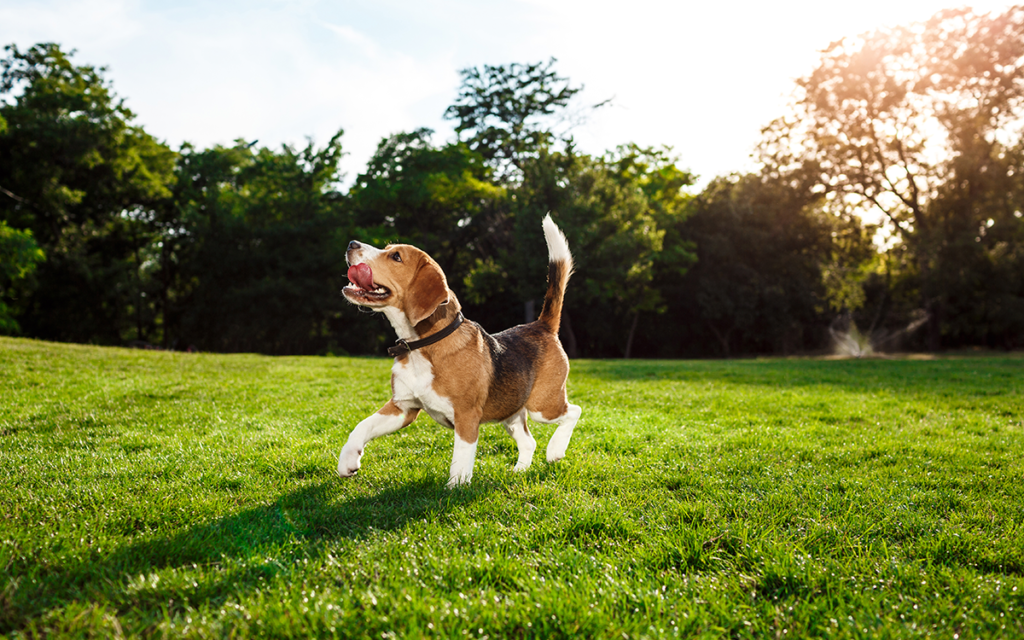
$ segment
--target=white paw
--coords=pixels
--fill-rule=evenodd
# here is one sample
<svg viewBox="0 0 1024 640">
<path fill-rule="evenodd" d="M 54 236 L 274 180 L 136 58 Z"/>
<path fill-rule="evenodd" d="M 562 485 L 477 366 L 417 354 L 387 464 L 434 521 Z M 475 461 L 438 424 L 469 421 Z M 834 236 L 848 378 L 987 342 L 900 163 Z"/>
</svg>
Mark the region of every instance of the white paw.
<svg viewBox="0 0 1024 640">
<path fill-rule="evenodd" d="M 338 475 L 341 477 L 350 477 L 356 475 L 360 468 L 360 460 L 363 453 L 363 449 L 357 447 L 346 445 L 342 450 L 339 456 L 338 469 Z"/>
<path fill-rule="evenodd" d="M 518 447 L 518 457 L 517 462 L 513 468 L 514 471 L 519 472 L 527 470 L 531 465 L 534 454 L 537 447 L 536 441 L 527 433 L 525 438 L 521 438 L 517 441 Z"/>
<path fill-rule="evenodd" d="M 452 475 L 446 485 L 446 488 L 450 489 L 458 486 L 469 485 L 472 477 L 472 473 L 467 474 Z"/>
<path fill-rule="evenodd" d="M 452 462 L 450 468 L 450 478 L 447 484 L 448 488 L 470 483 L 473 473 L 477 444 L 476 442 L 470 443 L 463 440 L 457 432 L 454 439 L 454 446 Z"/>
<path fill-rule="evenodd" d="M 554 463 L 564 458 L 572 433 L 572 428 L 559 427 L 552 436 L 547 448 L 546 456 L 548 463 Z"/>
</svg>

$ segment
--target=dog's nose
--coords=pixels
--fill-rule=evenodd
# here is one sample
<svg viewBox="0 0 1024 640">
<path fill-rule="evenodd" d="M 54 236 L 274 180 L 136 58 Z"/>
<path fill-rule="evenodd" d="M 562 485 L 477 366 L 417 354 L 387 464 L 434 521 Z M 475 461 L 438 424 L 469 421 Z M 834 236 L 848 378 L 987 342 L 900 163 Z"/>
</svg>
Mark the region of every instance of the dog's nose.
<svg viewBox="0 0 1024 640">
<path fill-rule="evenodd" d="M 359 249 L 361 245 L 358 241 L 352 240 L 348 245 L 348 250 L 354 250 Z"/>
</svg>

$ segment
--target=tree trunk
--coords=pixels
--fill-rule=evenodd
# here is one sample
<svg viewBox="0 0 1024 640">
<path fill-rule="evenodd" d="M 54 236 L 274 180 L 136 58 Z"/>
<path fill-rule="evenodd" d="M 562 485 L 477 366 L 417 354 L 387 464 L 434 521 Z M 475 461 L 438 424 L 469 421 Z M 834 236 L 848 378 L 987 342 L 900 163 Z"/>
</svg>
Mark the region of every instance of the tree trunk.
<svg viewBox="0 0 1024 640">
<path fill-rule="evenodd" d="M 167 249 L 168 242 L 165 241 L 161 249 L 162 254 L 161 261 L 160 276 L 161 286 L 159 294 L 159 308 L 153 322 L 156 322 L 157 316 L 160 320 L 162 331 L 161 342 L 164 349 L 171 349 L 167 309 L 169 300 L 170 282 L 168 265 L 170 260 L 168 247 Z"/>
<path fill-rule="evenodd" d="M 140 250 L 137 231 L 133 231 L 132 236 L 135 267 L 134 271 L 136 292 L 135 291 L 136 341 L 146 342 L 142 316 L 143 294 L 142 290 L 141 273 Z"/>
<path fill-rule="evenodd" d="M 940 299 L 934 299 L 929 302 L 927 309 L 929 315 L 928 320 L 928 350 L 931 352 L 937 352 L 941 350 L 941 336 L 942 304 Z"/>
<path fill-rule="evenodd" d="M 537 302 L 533 299 L 529 299 L 524 304 L 524 313 L 525 323 L 530 323 L 537 319 L 535 308 Z"/>
<path fill-rule="evenodd" d="M 711 330 L 719 340 L 723 350 L 724 358 L 728 359 L 730 357 L 729 338 L 733 328 L 723 331 L 718 329 L 712 322 L 708 321 L 708 325 Z"/>
<path fill-rule="evenodd" d="M 941 348 L 941 308 L 942 304 L 940 295 L 941 283 L 934 282 L 931 265 L 923 251 L 919 248 L 920 254 L 918 258 L 921 275 L 921 288 L 922 306 L 928 315 L 927 322 L 927 349 L 931 352 L 938 352 Z"/>
<path fill-rule="evenodd" d="M 639 311 L 635 311 L 633 316 L 633 320 L 629 331 L 625 349 L 625 353 L 624 358 L 629 360 L 632 356 L 632 347 L 637 326 L 638 325 Z"/>
<path fill-rule="evenodd" d="M 576 338 L 573 331 L 569 313 L 563 309 L 560 327 L 560 334 L 562 341 L 564 350 L 569 358 L 573 359 L 578 357 L 578 347 Z"/>
</svg>

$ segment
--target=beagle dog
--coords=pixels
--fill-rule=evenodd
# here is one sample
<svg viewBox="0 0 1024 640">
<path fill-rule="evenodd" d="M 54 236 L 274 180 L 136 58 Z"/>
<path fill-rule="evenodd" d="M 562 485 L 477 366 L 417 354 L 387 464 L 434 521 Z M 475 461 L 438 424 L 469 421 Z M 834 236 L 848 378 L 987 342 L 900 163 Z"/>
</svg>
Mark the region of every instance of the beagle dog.
<svg viewBox="0 0 1024 640">
<path fill-rule="evenodd" d="M 344 478 L 357 474 L 366 443 L 409 425 L 422 410 L 439 423 L 454 430 L 454 449 L 448 487 L 471 482 L 481 422 L 501 422 L 518 447 L 518 458 L 514 471 L 529 469 L 537 444 L 527 424 L 527 416 L 538 422 L 558 425 L 547 446 L 547 462 L 556 462 L 564 456 L 582 408 L 567 401 L 566 386 L 570 364 L 557 336 L 566 287 L 574 265 L 565 237 L 548 215 L 542 224 L 549 255 L 548 287 L 538 320 L 491 335 L 475 322 L 463 319 L 460 304 L 437 263 L 424 252 L 410 245 L 388 245 L 382 250 L 352 240 L 346 254 L 350 284 L 342 291 L 348 301 L 386 315 L 400 339 L 388 352 L 395 357 L 391 377 L 392 397 L 382 408 L 356 425 L 340 453 L 337 473 Z"/>
</svg>

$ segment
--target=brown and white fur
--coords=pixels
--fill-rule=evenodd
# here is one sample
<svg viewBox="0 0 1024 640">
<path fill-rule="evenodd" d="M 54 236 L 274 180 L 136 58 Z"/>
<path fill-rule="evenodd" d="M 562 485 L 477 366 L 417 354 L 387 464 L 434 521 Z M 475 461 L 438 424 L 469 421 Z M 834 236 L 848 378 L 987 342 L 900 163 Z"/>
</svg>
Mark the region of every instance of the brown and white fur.
<svg viewBox="0 0 1024 640">
<path fill-rule="evenodd" d="M 454 448 L 448 487 L 471 482 L 480 427 L 484 422 L 501 422 L 518 447 L 518 458 L 514 471 L 529 469 L 537 444 L 527 425 L 527 416 L 538 422 L 558 425 L 547 446 L 547 462 L 555 462 L 563 458 L 582 408 L 568 402 L 565 388 L 570 364 L 557 336 L 565 290 L 574 265 L 566 239 L 548 215 L 542 223 L 549 254 L 548 287 L 539 319 L 490 336 L 477 324 L 467 319 L 455 332 L 433 344 L 395 358 L 391 377 L 392 397 L 379 411 L 357 424 L 339 455 L 338 474 L 345 477 L 357 474 L 366 443 L 409 425 L 422 409 L 436 421 L 454 430 Z M 436 261 L 412 245 L 388 245 L 383 250 L 352 241 L 347 252 L 351 284 L 342 291 L 350 302 L 385 314 L 401 340 L 421 340 L 449 326 L 462 308 Z"/>
</svg>

